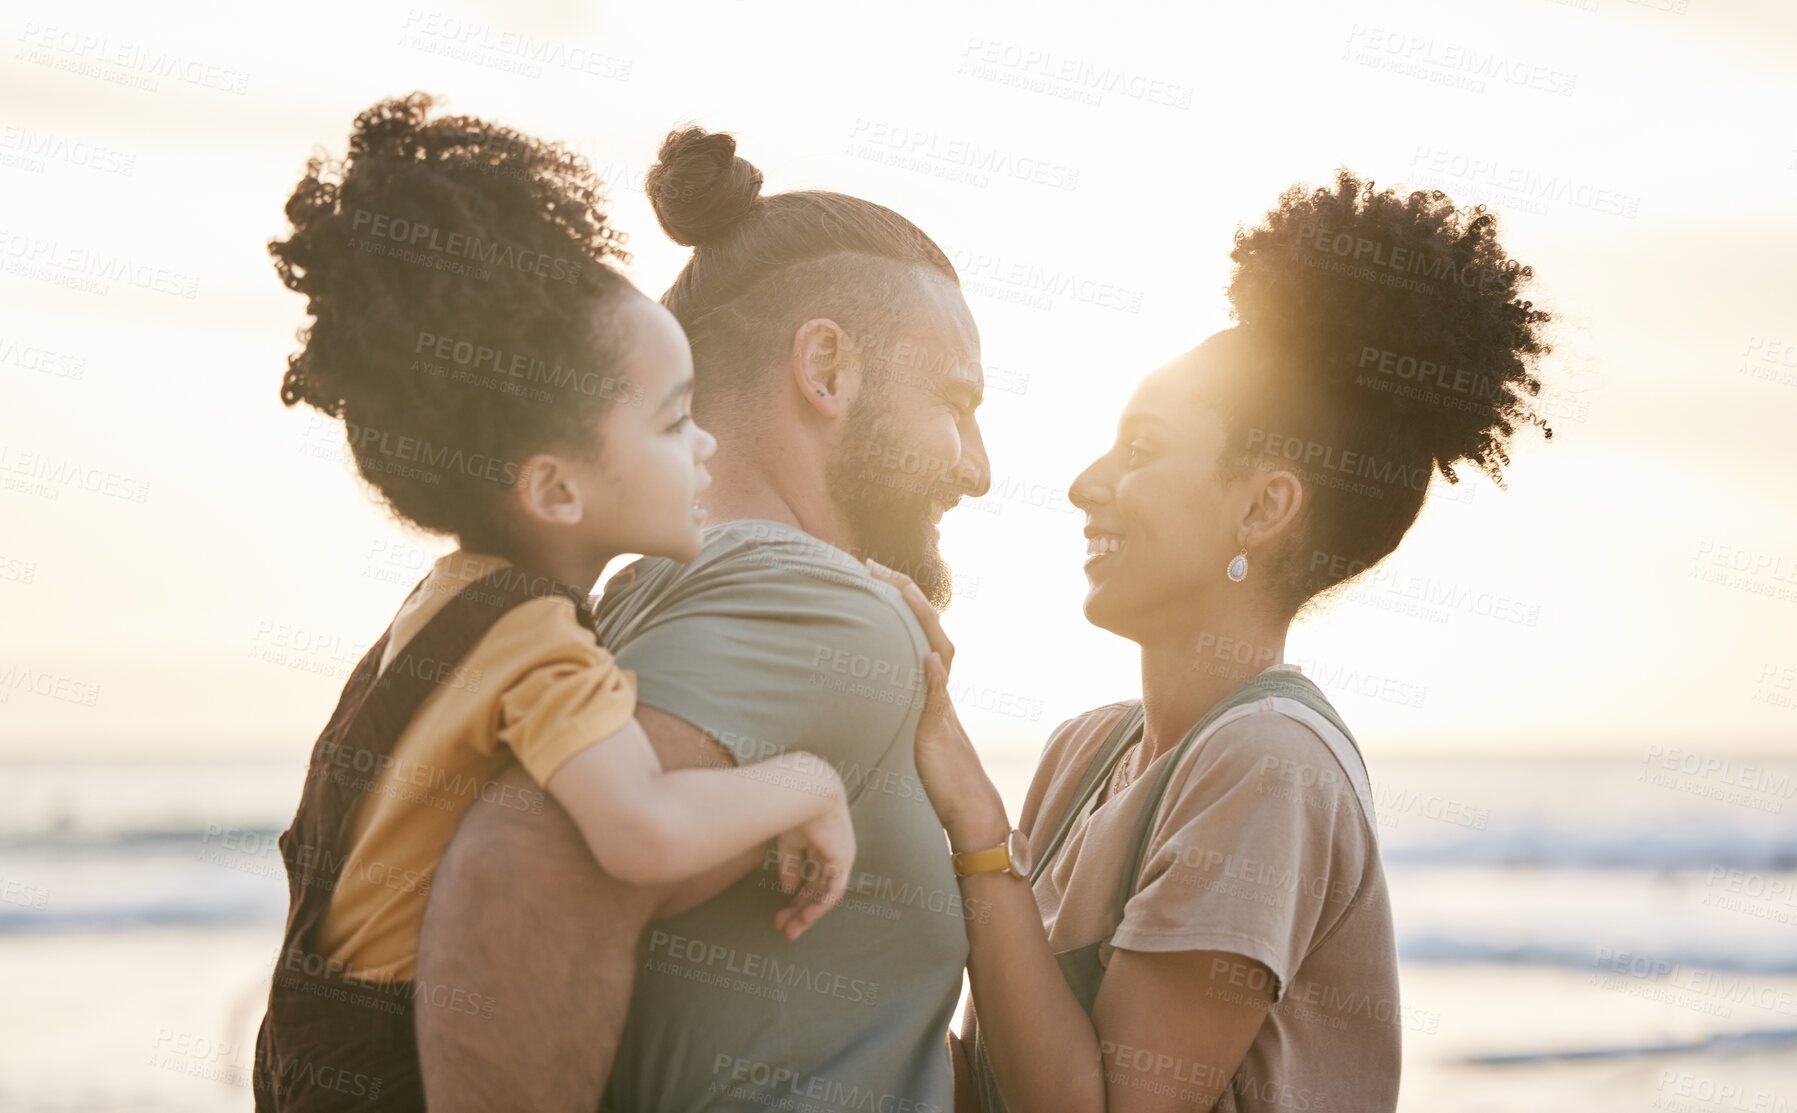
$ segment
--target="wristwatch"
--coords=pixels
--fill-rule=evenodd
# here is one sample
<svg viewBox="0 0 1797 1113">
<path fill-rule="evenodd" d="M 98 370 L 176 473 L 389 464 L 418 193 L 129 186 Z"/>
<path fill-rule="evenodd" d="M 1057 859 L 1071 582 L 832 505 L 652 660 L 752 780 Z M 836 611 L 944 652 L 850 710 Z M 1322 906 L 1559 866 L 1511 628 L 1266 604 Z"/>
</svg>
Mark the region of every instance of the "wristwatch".
<svg viewBox="0 0 1797 1113">
<path fill-rule="evenodd" d="M 1026 880 L 1032 865 L 1028 840 L 1020 830 L 1012 826 L 1000 845 L 977 851 L 951 854 L 955 875 L 959 879 L 973 874 L 1003 870 L 1017 878 Z"/>
</svg>

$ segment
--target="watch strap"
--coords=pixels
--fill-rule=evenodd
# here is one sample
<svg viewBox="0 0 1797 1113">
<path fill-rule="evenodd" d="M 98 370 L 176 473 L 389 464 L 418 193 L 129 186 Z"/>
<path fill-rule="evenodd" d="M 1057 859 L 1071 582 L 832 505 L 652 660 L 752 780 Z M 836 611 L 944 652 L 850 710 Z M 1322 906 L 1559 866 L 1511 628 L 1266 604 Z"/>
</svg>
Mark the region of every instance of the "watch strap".
<svg viewBox="0 0 1797 1113">
<path fill-rule="evenodd" d="M 974 874 L 1008 869 L 1011 864 L 1011 857 L 1008 841 L 989 848 L 978 851 L 951 854 L 956 877 L 961 878 Z"/>
</svg>

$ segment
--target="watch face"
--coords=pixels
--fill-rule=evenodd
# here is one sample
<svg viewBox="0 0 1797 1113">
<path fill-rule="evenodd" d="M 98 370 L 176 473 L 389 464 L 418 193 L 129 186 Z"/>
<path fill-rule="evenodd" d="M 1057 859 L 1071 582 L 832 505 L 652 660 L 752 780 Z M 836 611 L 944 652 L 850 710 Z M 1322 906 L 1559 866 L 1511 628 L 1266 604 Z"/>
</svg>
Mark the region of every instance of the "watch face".
<svg viewBox="0 0 1797 1113">
<path fill-rule="evenodd" d="M 1007 837 L 1006 844 L 1010 858 L 1010 868 L 1014 875 L 1027 879 L 1033 867 L 1028 839 L 1021 831 L 1013 828 Z"/>
</svg>

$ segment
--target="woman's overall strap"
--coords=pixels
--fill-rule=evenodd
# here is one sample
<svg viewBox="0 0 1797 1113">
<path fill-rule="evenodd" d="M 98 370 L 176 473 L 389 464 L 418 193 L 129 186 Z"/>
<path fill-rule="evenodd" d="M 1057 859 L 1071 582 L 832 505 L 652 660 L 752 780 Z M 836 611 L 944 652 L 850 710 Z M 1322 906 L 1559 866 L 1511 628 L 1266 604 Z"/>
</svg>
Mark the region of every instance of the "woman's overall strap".
<svg viewBox="0 0 1797 1113">
<path fill-rule="evenodd" d="M 1115 923 L 1121 924 L 1126 904 L 1133 897 L 1157 814 L 1179 766 L 1211 726 L 1232 709 L 1273 697 L 1293 698 L 1316 711 L 1347 734 L 1346 728 L 1315 684 L 1301 674 L 1281 670 L 1260 673 L 1232 689 L 1190 728 L 1160 770 L 1138 817 L 1126 866 L 1119 878 L 1115 909 Z M 1353 767 L 1361 768 L 1356 751 Z M 1370 814 L 1370 793 L 1365 802 Z"/>
<path fill-rule="evenodd" d="M 1377 831 L 1377 825 L 1369 776 L 1355 738 L 1318 686 L 1302 674 L 1288 673 L 1277 677 L 1267 694 L 1275 697 L 1291 699 L 1304 705 L 1331 725 L 1348 744 L 1344 747 L 1336 736 L 1326 732 L 1321 735 L 1356 791 L 1369 822 Z"/>
<path fill-rule="evenodd" d="M 1108 775 L 1120 755 L 1143 722 L 1143 703 L 1139 699 L 1130 701 L 1116 722 L 1110 734 L 1089 763 L 1049 841 L 1039 848 L 1032 847 L 1033 866 L 1029 881 L 1033 885 L 1061 846 L 1085 804 Z"/>
</svg>

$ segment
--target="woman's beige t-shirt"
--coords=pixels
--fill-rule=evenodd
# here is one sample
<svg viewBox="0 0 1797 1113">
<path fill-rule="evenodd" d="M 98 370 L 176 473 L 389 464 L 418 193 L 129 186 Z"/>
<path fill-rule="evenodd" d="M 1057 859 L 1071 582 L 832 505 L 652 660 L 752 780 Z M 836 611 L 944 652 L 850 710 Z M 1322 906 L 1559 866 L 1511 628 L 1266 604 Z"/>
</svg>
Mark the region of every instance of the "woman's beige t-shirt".
<svg viewBox="0 0 1797 1113">
<path fill-rule="evenodd" d="M 1276 1000 L 1217 1110 L 1386 1111 L 1396 1107 L 1404 1017 L 1399 1008 L 1395 938 L 1373 820 L 1324 737 L 1341 733 L 1300 702 L 1265 698 L 1227 713 L 1195 744 L 1174 774 L 1153 826 L 1140 880 L 1119 924 L 1113 921 L 1117 887 L 1143 803 L 1170 753 L 1164 753 L 1114 798 L 1090 803 L 1033 889 L 1056 953 L 1110 938 L 1099 952 L 1107 966 L 1114 949 L 1153 952 L 1204 950 L 1243 955 L 1266 965 L 1274 979 L 1246 964 L 1228 974 L 1243 993 Z M 1118 702 L 1066 721 L 1051 736 L 1018 824 L 1035 847 L 1045 848 L 1083 773 L 1128 705 Z M 1104 1067 L 1140 1075 L 1143 1049 L 1110 1048 Z M 1179 1066 L 1166 1066 L 1169 1093 L 1182 1087 Z"/>
</svg>

